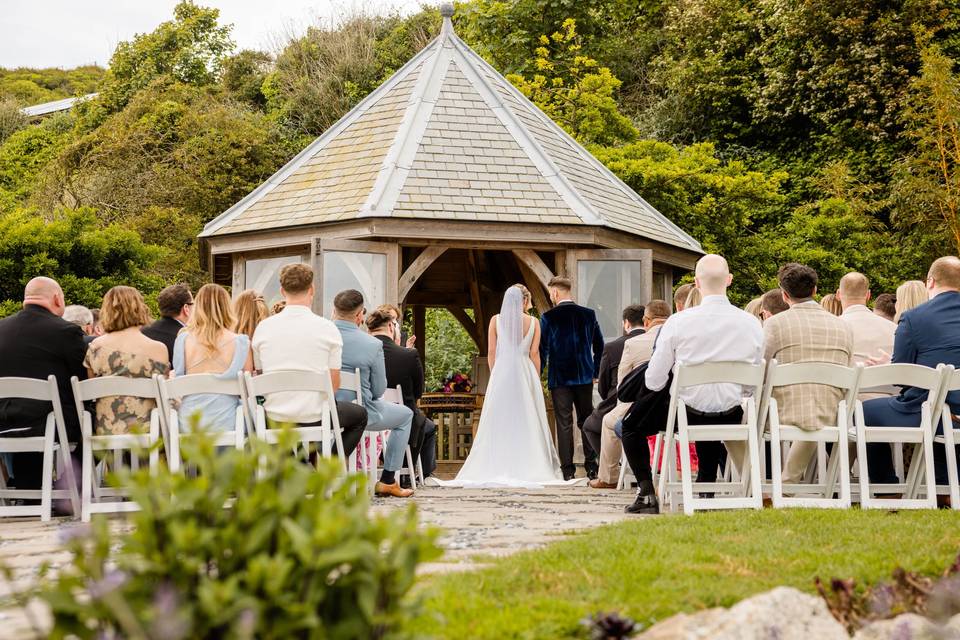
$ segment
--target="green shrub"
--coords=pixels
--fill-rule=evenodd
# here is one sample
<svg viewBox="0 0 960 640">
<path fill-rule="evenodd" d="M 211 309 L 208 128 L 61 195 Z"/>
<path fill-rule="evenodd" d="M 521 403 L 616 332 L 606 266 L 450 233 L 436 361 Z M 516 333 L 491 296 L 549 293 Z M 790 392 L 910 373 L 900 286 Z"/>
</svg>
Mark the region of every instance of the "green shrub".
<svg viewBox="0 0 960 640">
<path fill-rule="evenodd" d="M 142 470 L 119 479 L 143 509 L 131 515 L 129 533 L 112 533 L 106 519 L 96 517 L 92 526 L 65 537 L 73 559 L 55 578 L 42 581 L 37 595 L 51 607 L 54 627 L 49 637 L 174 639 L 227 638 L 403 638 L 402 622 L 417 613 L 420 604 L 409 595 L 418 563 L 438 556 L 434 531 L 419 532 L 415 508 L 372 516 L 362 476 L 344 477 L 338 464 L 323 460 L 316 468 L 290 455 L 291 442 L 273 447 L 254 441 L 252 450 L 217 453 L 209 441 L 184 442 L 184 460 L 197 471 L 187 475 L 169 472 L 164 466 L 156 476 Z M 258 481 L 258 458 L 262 458 L 265 471 Z"/>
</svg>

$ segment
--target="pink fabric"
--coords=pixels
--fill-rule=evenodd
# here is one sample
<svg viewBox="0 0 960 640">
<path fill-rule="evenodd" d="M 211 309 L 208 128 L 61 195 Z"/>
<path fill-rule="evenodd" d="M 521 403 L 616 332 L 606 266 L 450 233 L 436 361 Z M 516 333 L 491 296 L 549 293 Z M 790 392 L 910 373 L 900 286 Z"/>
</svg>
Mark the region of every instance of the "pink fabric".
<svg viewBox="0 0 960 640">
<path fill-rule="evenodd" d="M 381 433 L 375 433 L 373 434 L 364 436 L 356 450 L 351 462 L 352 466 L 352 470 L 359 471 L 364 469 L 362 456 L 366 456 L 367 448 L 371 438 L 375 438 L 374 457 L 372 461 L 368 455 L 366 459 L 367 464 L 366 468 L 368 469 L 379 460 L 381 454 L 384 446 L 384 439 Z"/>
<path fill-rule="evenodd" d="M 651 468 L 656 464 L 658 472 L 662 471 L 662 461 L 664 452 L 660 451 L 660 460 L 654 461 L 654 453 L 656 440 L 656 436 L 648 436 L 648 447 L 650 452 Z M 698 470 L 698 459 L 694 444 L 690 442 L 689 446 L 691 463 L 691 471 L 695 474 Z M 676 448 L 676 469 L 680 471 L 680 446 L 679 442 L 675 442 Z"/>
</svg>

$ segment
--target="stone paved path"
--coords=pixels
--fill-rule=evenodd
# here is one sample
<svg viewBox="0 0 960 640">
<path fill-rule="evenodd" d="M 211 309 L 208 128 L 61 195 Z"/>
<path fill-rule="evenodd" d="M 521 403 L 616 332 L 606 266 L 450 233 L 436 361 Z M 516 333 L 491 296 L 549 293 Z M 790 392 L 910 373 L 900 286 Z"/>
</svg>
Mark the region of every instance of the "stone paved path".
<svg viewBox="0 0 960 640">
<path fill-rule="evenodd" d="M 475 490 L 440 488 L 418 489 L 416 500 L 422 522 L 439 526 L 444 532 L 440 542 L 446 551 L 442 559 L 421 568 L 424 573 L 433 573 L 468 570 L 480 567 L 492 557 L 501 557 L 522 550 L 539 547 L 569 533 L 626 519 L 623 508 L 633 497 L 630 492 L 600 491 L 582 487 L 567 487 L 541 490 Z M 6 520 L 0 522 L 0 561 L 14 569 L 16 585 L 23 586 L 33 579 L 44 559 L 55 566 L 66 561 L 66 554 L 60 551 L 59 539 L 63 531 L 77 524 L 74 520 L 61 520 L 46 524 L 33 520 Z M 32 637 L 23 614 L 8 607 L 11 586 L 0 580 L 0 640 Z M 374 499 L 374 511 L 390 509 L 407 503 L 399 500 Z M 118 519 L 115 526 L 122 527 L 122 521 Z"/>
</svg>

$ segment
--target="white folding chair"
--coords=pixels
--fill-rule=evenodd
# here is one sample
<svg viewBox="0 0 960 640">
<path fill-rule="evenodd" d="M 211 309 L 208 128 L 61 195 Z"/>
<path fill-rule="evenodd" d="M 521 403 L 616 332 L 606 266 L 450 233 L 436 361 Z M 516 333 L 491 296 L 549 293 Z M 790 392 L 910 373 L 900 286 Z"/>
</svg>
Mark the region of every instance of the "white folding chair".
<svg viewBox="0 0 960 640">
<path fill-rule="evenodd" d="M 848 508 L 851 504 L 849 440 L 862 366 L 850 367 L 825 363 L 804 363 L 778 364 L 772 359 L 767 373 L 763 399 L 768 411 L 772 480 L 771 500 L 774 507 Z M 804 429 L 797 425 L 781 424 L 778 403 L 772 393 L 774 389 L 798 384 L 819 384 L 841 389 L 844 393 L 837 407 L 836 424 L 824 426 L 815 430 Z M 817 471 L 817 482 L 782 484 L 782 459 L 785 442 L 813 442 L 819 444 L 815 459 Z M 826 449 L 828 444 L 833 444 L 833 451 L 828 460 Z M 839 497 L 833 498 L 839 479 Z M 785 491 L 791 494 L 807 494 L 785 496 Z"/>
<path fill-rule="evenodd" d="M 934 476 L 933 455 L 934 427 L 940 416 L 950 373 L 949 367 L 941 365 L 934 369 L 918 365 L 901 363 L 868 367 L 862 372 L 860 385 L 862 389 L 894 385 L 915 387 L 928 391 L 928 400 L 922 404 L 920 426 L 872 426 L 865 423 L 862 401 L 857 401 L 855 417 L 861 508 L 875 508 L 913 509 L 936 507 L 936 485 Z M 915 443 L 913 456 L 904 483 L 890 484 L 874 484 L 869 481 L 866 445 L 871 443 Z M 903 498 L 877 498 L 873 496 L 877 493 L 903 493 Z M 919 499 L 921 473 L 925 478 L 925 498 Z"/>
<path fill-rule="evenodd" d="M 167 437 L 165 444 L 169 468 L 173 471 L 178 471 L 181 464 L 180 439 L 192 435 L 188 432 L 181 433 L 179 402 L 186 396 L 197 394 L 219 394 L 229 396 L 236 396 L 238 402 L 235 414 L 233 429 L 226 431 L 210 431 L 206 434 L 212 438 L 214 446 L 242 449 L 246 439 L 247 431 L 243 401 L 244 380 L 241 371 L 236 377 L 224 378 L 214 374 L 194 374 L 182 376 L 171 379 L 163 377 L 158 378 L 161 401 L 161 421 L 166 424 L 164 430 Z M 198 427 L 204 428 L 204 416 L 198 415 Z"/>
<path fill-rule="evenodd" d="M 341 430 L 329 371 L 292 371 L 277 371 L 254 376 L 247 372 L 243 372 L 250 415 L 253 417 L 254 431 L 258 439 L 273 444 L 278 442 L 279 430 L 267 428 L 267 419 L 265 410 L 257 401 L 257 397 L 266 397 L 273 393 L 282 392 L 312 393 L 318 395 L 321 402 L 322 411 L 321 424 L 317 426 L 290 426 L 301 446 L 308 447 L 312 443 L 320 443 L 322 455 L 329 458 L 332 454 L 332 447 L 335 442 L 342 467 L 346 473 L 346 457 L 343 450 Z"/>
<path fill-rule="evenodd" d="M 411 487 L 415 489 L 418 485 L 423 483 L 423 479 L 422 466 L 419 459 L 414 463 L 411 449 L 409 445 L 406 448 L 406 454 L 407 468 L 398 470 L 397 475 L 401 477 L 405 475 L 411 477 Z M 395 388 L 387 388 L 384 393 L 381 399 L 394 404 L 403 404 L 402 388 L 399 385 Z M 374 465 L 374 475 L 376 472 L 376 466 L 377 462 L 374 449 L 373 455 Z M 392 432 L 380 432 L 382 435 L 386 433 L 385 440 L 390 437 Z"/>
<path fill-rule="evenodd" d="M 680 489 L 685 514 L 693 514 L 697 509 L 762 508 L 756 404 L 754 397 L 762 390 L 764 369 L 763 364 L 752 364 L 740 362 L 715 362 L 695 365 L 676 364 L 674 368 L 670 405 L 663 448 L 666 458 L 673 458 L 675 424 L 680 447 L 681 473 Z M 685 403 L 679 397 L 678 391 L 686 387 L 720 383 L 732 383 L 751 388 L 754 395 L 743 399 L 745 421 L 737 424 L 703 425 L 689 425 Z M 751 473 L 745 474 L 741 482 L 697 483 L 693 481 L 689 445 L 696 441 L 747 441 L 747 456 Z M 669 501 L 672 510 L 676 508 L 677 482 L 671 481 L 675 476 L 675 465 L 665 462 L 665 469 L 659 475 L 659 493 L 662 501 Z M 733 497 L 694 498 L 694 491 L 714 493 L 734 491 Z"/>
<path fill-rule="evenodd" d="M 0 398 L 31 400 L 50 402 L 53 408 L 47 415 L 43 436 L 15 437 L 0 437 L 0 453 L 41 453 L 43 457 L 41 489 L 10 489 L 0 480 L 0 499 L 40 499 L 39 505 L 10 505 L 0 504 L 0 516 L 38 516 L 45 522 L 51 519 L 52 498 L 70 499 L 74 514 L 80 510 L 80 503 L 72 463 L 58 388 L 55 377 L 51 375 L 45 380 L 16 377 L 0 378 Z M 66 475 L 67 489 L 53 489 L 55 455 L 58 462 L 59 476 Z M 0 425 L 0 430 L 4 429 L 5 425 Z"/>
<path fill-rule="evenodd" d="M 71 380 L 82 436 L 81 507 L 81 520 L 88 523 L 92 513 L 110 513 L 134 511 L 140 508 L 135 502 L 123 500 L 126 491 L 102 486 L 98 467 L 105 466 L 106 460 L 97 463 L 94 458 L 94 452 L 113 451 L 112 462 L 115 471 L 124 464 L 124 452 L 130 454 L 131 467 L 135 469 L 139 466 L 138 451 L 149 448 L 149 463 L 151 471 L 155 471 L 159 463 L 160 419 L 160 405 L 159 388 L 156 378 L 133 378 L 118 376 L 106 376 L 80 381 L 75 376 Z M 93 416 L 84 407 L 84 403 L 115 396 L 125 396 L 153 400 L 157 407 L 151 410 L 149 424 L 143 433 L 109 434 L 93 434 Z M 103 498 L 116 498 L 109 501 Z"/>
<path fill-rule="evenodd" d="M 949 483 L 948 488 L 952 509 L 960 511 L 960 483 L 958 479 L 956 444 L 958 440 L 954 418 L 950 407 L 946 403 L 946 395 L 951 392 L 960 391 L 960 371 L 956 370 L 951 365 L 946 375 L 946 381 L 942 391 L 943 401 L 941 412 L 941 419 L 942 435 L 935 435 L 934 442 L 944 444 L 946 451 L 946 460 Z"/>
</svg>

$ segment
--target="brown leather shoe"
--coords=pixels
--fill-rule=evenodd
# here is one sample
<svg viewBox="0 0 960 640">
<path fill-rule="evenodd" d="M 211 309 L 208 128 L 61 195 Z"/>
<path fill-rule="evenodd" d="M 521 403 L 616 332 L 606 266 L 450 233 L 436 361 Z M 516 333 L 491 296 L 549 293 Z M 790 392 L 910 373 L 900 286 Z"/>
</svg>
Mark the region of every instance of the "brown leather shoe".
<svg viewBox="0 0 960 640">
<path fill-rule="evenodd" d="M 588 484 L 591 488 L 600 489 L 616 489 L 618 484 L 612 483 L 608 483 L 596 478 L 597 479 L 590 480 Z"/>
<path fill-rule="evenodd" d="M 399 482 L 395 482 L 392 484 L 386 484 L 378 481 L 375 486 L 375 494 L 378 496 L 389 496 L 403 498 L 411 497 L 415 492 L 411 489 L 405 489 L 401 488 Z"/>
</svg>

